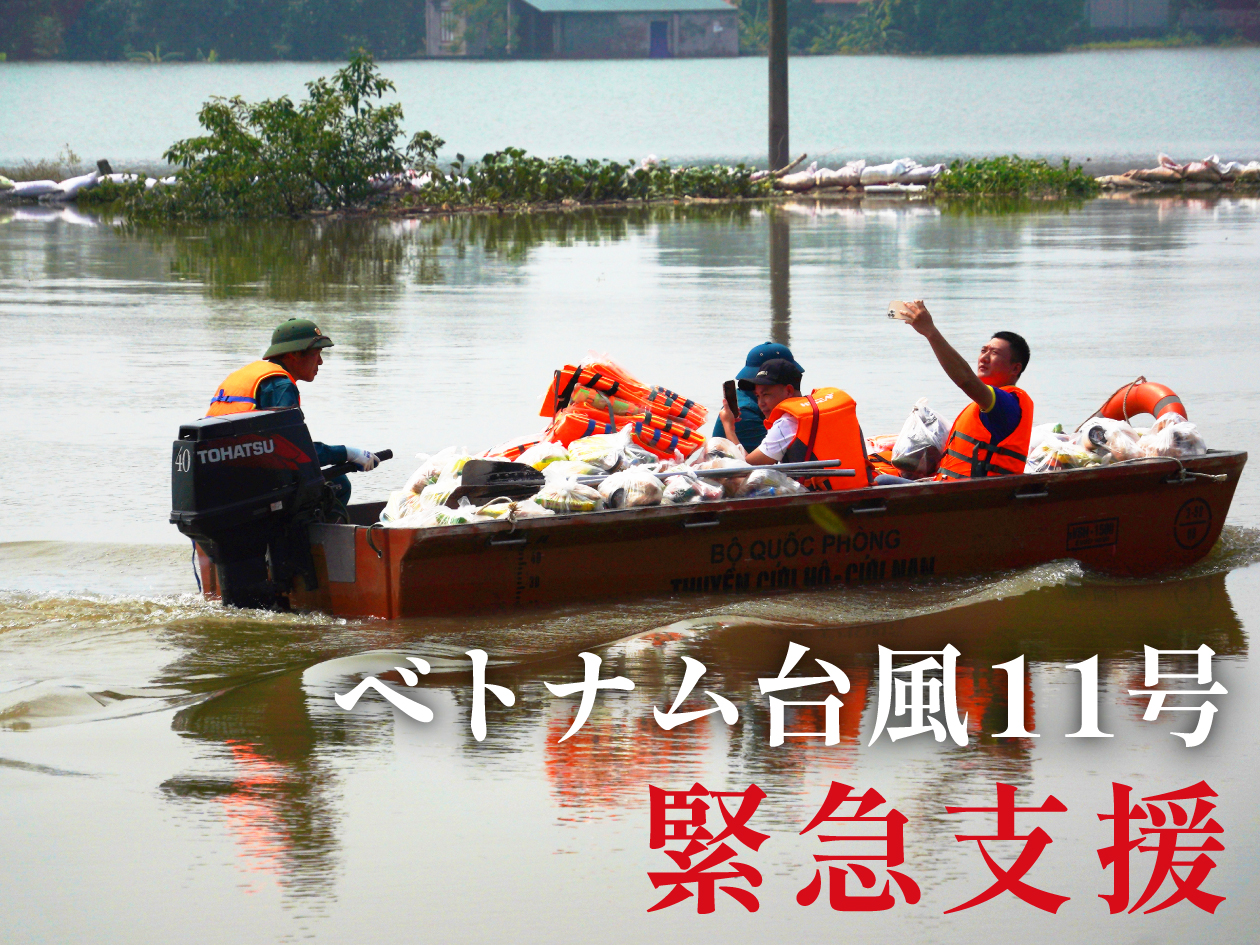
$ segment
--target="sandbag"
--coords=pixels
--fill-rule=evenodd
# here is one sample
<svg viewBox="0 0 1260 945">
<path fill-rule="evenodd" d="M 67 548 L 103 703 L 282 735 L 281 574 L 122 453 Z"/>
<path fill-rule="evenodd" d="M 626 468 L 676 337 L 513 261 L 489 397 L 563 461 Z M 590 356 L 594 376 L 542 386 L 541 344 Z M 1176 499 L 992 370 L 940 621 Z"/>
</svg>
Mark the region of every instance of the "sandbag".
<svg viewBox="0 0 1260 945">
<path fill-rule="evenodd" d="M 1203 162 L 1192 162 L 1185 167 L 1183 174 L 1183 180 L 1192 182 L 1207 183 L 1220 183 L 1222 178 L 1218 171 Z"/>
<path fill-rule="evenodd" d="M 897 182 L 904 184 L 929 184 L 944 172 L 946 166 L 942 163 L 929 166 L 918 166 L 910 168 L 904 173 L 898 177 Z"/>
<path fill-rule="evenodd" d="M 74 200 L 81 191 L 91 189 L 98 185 L 101 176 L 98 170 L 88 174 L 70 178 L 59 183 L 54 198 L 62 200 Z"/>
<path fill-rule="evenodd" d="M 869 166 L 864 167 L 860 173 L 860 182 L 862 186 L 894 183 L 904 174 L 918 164 L 908 159 L 901 159 L 886 164 Z"/>
<path fill-rule="evenodd" d="M 15 182 L 10 194 L 22 198 L 36 198 L 57 192 L 58 183 L 51 180 L 40 180 L 36 181 Z"/>
</svg>

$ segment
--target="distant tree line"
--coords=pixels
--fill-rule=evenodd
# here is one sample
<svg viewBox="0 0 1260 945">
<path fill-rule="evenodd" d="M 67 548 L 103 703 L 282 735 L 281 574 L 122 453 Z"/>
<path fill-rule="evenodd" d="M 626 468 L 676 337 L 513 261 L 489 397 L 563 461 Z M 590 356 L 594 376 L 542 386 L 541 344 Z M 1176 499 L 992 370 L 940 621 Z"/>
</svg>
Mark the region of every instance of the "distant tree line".
<svg viewBox="0 0 1260 945">
<path fill-rule="evenodd" d="M 0 17 L 0 53 L 10 59 L 61 59 L 103 61 L 135 59 L 160 60 L 343 60 L 362 47 L 384 59 L 408 58 L 424 54 L 424 0 L 4 0 Z"/>
<path fill-rule="evenodd" d="M 425 0 L 3 0 L 0 16 L 0 55 L 11 59 L 128 60 L 339 60 L 363 48 L 379 59 L 413 58 L 425 54 Z M 877 53 L 948 54 L 1051 52 L 1090 38 L 1084 0 L 873 0 L 858 4 L 788 0 L 789 49 L 796 54 Z M 505 56 L 508 49 L 507 0 L 454 0 L 453 6 L 488 57 Z M 766 51 L 769 0 L 733 0 L 740 9 L 740 50 L 748 55 Z M 1173 23 L 1184 8 L 1252 0 L 1172 0 Z"/>
<path fill-rule="evenodd" d="M 950 54 L 1041 52 L 1060 50 L 1087 33 L 1085 0 L 879 0 L 858 4 L 817 3 L 813 0 L 788 0 L 789 48 L 796 54 L 889 53 Z M 740 0 L 741 22 L 741 47 L 749 51 L 765 50 L 768 39 L 768 0 Z"/>
</svg>

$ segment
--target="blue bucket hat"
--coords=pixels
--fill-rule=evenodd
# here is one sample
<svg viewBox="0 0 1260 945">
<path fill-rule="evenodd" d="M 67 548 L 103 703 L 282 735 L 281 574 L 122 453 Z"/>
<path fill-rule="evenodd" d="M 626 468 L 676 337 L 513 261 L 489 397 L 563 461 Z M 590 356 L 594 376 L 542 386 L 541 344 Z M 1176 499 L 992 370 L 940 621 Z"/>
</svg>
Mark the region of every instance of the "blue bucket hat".
<svg viewBox="0 0 1260 945">
<path fill-rule="evenodd" d="M 795 360 L 789 348 L 785 345 L 774 343 L 763 343 L 751 349 L 748 353 L 745 366 L 736 375 L 736 381 L 751 382 L 757 375 L 762 365 L 768 360 L 784 360 L 790 362 L 797 372 L 803 374 L 804 370 Z"/>
</svg>

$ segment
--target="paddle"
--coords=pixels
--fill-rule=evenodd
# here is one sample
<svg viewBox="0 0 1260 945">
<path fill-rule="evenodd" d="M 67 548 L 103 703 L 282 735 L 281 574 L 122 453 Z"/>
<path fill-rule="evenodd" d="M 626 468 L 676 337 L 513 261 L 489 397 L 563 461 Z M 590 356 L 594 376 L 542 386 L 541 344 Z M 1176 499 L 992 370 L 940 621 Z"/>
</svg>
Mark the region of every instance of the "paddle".
<svg viewBox="0 0 1260 945">
<path fill-rule="evenodd" d="M 525 499 L 535 494 L 547 481 L 543 473 L 525 464 L 504 461 L 470 460 L 463 467 L 461 485 L 451 493 L 444 505 L 456 508 L 460 498 L 467 497 L 472 501 L 482 501 L 500 497 L 512 499 Z M 751 465 L 711 469 L 697 469 L 654 474 L 662 479 L 683 475 L 717 479 L 744 476 L 758 470 L 774 469 L 789 475 L 814 476 L 826 470 L 828 477 L 851 477 L 857 475 L 853 469 L 835 469 L 840 460 L 819 461 L 755 466 Z M 609 475 L 576 477 L 579 484 L 594 485 L 608 479 Z"/>
</svg>

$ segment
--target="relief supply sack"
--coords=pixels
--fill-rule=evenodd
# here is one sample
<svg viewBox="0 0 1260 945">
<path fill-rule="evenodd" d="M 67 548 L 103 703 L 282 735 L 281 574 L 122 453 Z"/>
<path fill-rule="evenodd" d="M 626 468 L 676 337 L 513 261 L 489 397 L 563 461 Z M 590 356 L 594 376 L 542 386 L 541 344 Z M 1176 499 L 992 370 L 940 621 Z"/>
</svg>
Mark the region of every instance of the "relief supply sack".
<svg viewBox="0 0 1260 945">
<path fill-rule="evenodd" d="M 651 472 L 641 467 L 631 467 L 609 477 L 599 484 L 598 491 L 603 498 L 605 507 L 614 509 L 652 506 L 661 504 L 664 487 L 663 483 Z"/>
<path fill-rule="evenodd" d="M 1178 414 L 1168 413 L 1159 418 L 1148 432 L 1138 442 L 1138 449 L 1143 456 L 1154 456 L 1188 458 L 1205 455 L 1207 451 L 1205 442 L 1196 425 Z"/>
<path fill-rule="evenodd" d="M 802 494 L 810 491 L 805 487 L 779 470 L 771 469 L 760 469 L 751 473 L 744 481 L 739 493 L 740 497 L 751 498 Z"/>
<path fill-rule="evenodd" d="M 891 462 L 911 478 L 918 479 L 934 475 L 943 455 L 948 431 L 944 424 L 929 408 L 927 397 L 916 402 L 892 449 Z"/>
<path fill-rule="evenodd" d="M 570 460 L 569 452 L 562 444 L 546 441 L 542 441 L 523 452 L 516 461 L 540 471 L 544 471 L 552 463 Z"/>
<path fill-rule="evenodd" d="M 662 498 L 663 504 L 678 505 L 720 500 L 726 496 L 721 485 L 705 479 L 687 475 L 670 476 L 666 481 Z"/>
<path fill-rule="evenodd" d="M 630 445 L 632 438 L 632 427 L 628 424 L 618 432 L 593 435 L 571 441 L 568 448 L 569 459 L 589 464 L 608 472 L 616 471 L 622 465 L 626 448 Z"/>
<path fill-rule="evenodd" d="M 470 457 L 464 448 L 451 446 L 446 448 L 431 456 L 424 454 L 417 454 L 417 459 L 421 459 L 421 465 L 408 481 L 406 488 L 419 494 L 425 487 L 445 478 L 453 478 L 459 475 L 464 465 Z"/>
<path fill-rule="evenodd" d="M 533 498 L 538 504 L 554 512 L 561 513 L 599 511 L 603 506 L 603 498 L 594 488 L 578 483 L 574 478 L 550 480 Z"/>
<path fill-rule="evenodd" d="M 1131 425 L 1124 421 L 1103 417 L 1093 417 L 1084 424 L 1077 435 L 1077 443 L 1101 456 L 1108 456 L 1114 461 L 1124 461 L 1139 458 L 1142 454 L 1138 447 L 1139 435 Z"/>
</svg>

